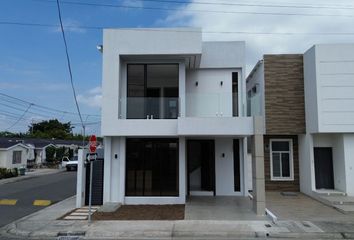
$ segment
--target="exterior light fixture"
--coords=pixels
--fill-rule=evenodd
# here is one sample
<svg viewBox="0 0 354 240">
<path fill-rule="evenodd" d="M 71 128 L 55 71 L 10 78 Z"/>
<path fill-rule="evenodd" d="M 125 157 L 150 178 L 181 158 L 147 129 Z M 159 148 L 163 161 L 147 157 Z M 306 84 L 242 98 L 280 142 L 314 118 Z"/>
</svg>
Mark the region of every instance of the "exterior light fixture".
<svg viewBox="0 0 354 240">
<path fill-rule="evenodd" d="M 198 86 L 198 81 L 197 82 L 196 80 L 195 85 Z"/>
<path fill-rule="evenodd" d="M 96 47 L 98 51 L 100 51 L 102 54 L 103 50 L 103 45 L 97 45 Z"/>
</svg>

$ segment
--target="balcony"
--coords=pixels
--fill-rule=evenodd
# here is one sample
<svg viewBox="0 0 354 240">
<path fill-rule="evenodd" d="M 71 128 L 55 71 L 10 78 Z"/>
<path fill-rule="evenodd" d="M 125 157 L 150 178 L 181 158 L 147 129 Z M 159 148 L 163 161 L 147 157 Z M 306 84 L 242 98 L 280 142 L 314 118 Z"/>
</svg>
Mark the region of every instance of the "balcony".
<svg viewBox="0 0 354 240">
<path fill-rule="evenodd" d="M 179 98 L 173 97 L 129 97 L 120 99 L 120 108 L 121 110 L 119 116 L 120 119 L 177 119 L 179 115 Z"/>
<path fill-rule="evenodd" d="M 173 136 L 177 135 L 186 136 L 205 136 L 209 135 L 228 136 L 245 136 L 253 134 L 253 122 L 252 117 L 237 117 L 239 113 L 238 98 L 237 94 L 227 93 L 217 94 L 213 93 L 209 94 L 185 94 L 185 101 L 175 97 L 136 97 L 120 98 L 119 124 L 114 125 L 115 135 L 124 136 Z M 185 112 L 181 111 L 181 102 L 185 102 Z"/>
</svg>

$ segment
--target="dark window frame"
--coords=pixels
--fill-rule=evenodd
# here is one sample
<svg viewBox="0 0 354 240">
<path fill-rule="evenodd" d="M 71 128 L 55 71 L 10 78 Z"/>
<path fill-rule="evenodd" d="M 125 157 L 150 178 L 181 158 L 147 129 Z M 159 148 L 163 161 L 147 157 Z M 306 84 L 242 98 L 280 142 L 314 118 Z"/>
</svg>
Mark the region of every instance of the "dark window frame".
<svg viewBox="0 0 354 240">
<path fill-rule="evenodd" d="M 179 97 L 179 79 L 180 75 L 179 70 L 179 63 L 172 62 L 170 63 L 144 63 L 140 62 L 142 63 L 127 63 L 126 66 L 126 95 L 127 101 L 130 96 L 129 91 L 129 66 L 143 66 L 144 68 L 144 90 L 144 94 L 145 95 L 140 98 L 145 98 L 147 97 L 147 90 L 148 76 L 147 72 L 148 70 L 148 66 L 155 65 L 172 65 L 177 67 L 177 74 L 178 80 L 177 87 L 178 91 L 177 100 Z M 144 119 L 147 117 L 145 116 L 141 118 L 128 118 L 128 104 L 126 107 L 126 118 L 129 119 Z M 162 118 L 165 119 L 177 119 L 179 114 L 178 115 L 179 107 L 179 101 L 177 101 L 177 114 L 176 118 Z M 144 109 L 144 113 L 148 112 L 147 111 L 147 107 L 145 103 L 143 107 Z M 139 98 L 139 97 L 135 97 L 138 98 Z"/>
<path fill-rule="evenodd" d="M 179 195 L 179 142 L 178 138 L 126 138 L 126 161 L 133 161 L 129 157 L 130 152 L 128 152 L 128 148 L 132 147 L 129 142 L 137 143 L 135 148 L 139 149 L 135 154 L 139 155 L 144 157 L 138 160 L 136 158 L 133 167 L 136 170 L 127 169 L 130 167 L 128 162 L 126 163 L 125 170 L 125 196 L 128 197 L 178 197 Z M 176 154 L 174 157 L 175 161 L 175 172 L 176 178 L 172 185 L 176 185 L 174 191 L 170 191 L 174 193 L 169 194 L 163 193 L 170 190 L 165 190 L 166 182 L 164 185 L 163 181 L 166 180 L 166 176 L 163 175 L 163 170 L 169 170 L 167 169 L 163 169 L 163 163 L 161 159 L 157 154 L 162 151 L 169 154 L 169 148 L 160 148 L 156 146 L 167 144 L 169 147 L 171 143 L 176 144 Z M 157 171 L 160 179 L 157 184 L 159 187 L 159 194 L 147 194 L 146 191 L 146 182 L 145 184 L 147 170 L 153 171 L 154 169 L 145 168 L 147 164 L 158 165 Z M 141 195 L 138 191 L 139 191 L 137 178 L 138 178 L 137 173 L 139 170 L 142 175 L 142 186 Z M 128 171 L 134 171 L 134 186 L 132 190 L 129 186 L 132 183 L 128 181 L 129 176 Z M 146 158 L 147 153 L 145 145 L 152 144 L 151 159 Z M 151 185 L 153 182 L 153 175 L 151 175 Z M 153 191 L 151 188 L 151 192 Z M 169 156 L 165 157 L 168 158 Z"/>
</svg>

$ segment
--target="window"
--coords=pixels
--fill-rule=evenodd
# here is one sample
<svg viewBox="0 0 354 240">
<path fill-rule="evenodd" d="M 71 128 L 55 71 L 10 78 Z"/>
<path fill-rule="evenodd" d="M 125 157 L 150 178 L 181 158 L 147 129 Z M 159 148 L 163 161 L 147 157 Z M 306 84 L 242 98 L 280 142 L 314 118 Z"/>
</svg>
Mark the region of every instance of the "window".
<svg viewBox="0 0 354 240">
<path fill-rule="evenodd" d="M 13 151 L 13 155 L 12 164 L 21 164 L 21 161 L 22 151 Z"/>
<path fill-rule="evenodd" d="M 179 64 L 127 64 L 127 119 L 144 119 L 148 118 L 153 119 L 176 119 L 178 116 L 178 102 L 179 92 L 178 88 L 179 80 Z"/>
<path fill-rule="evenodd" d="M 178 139 L 146 139 L 128 138 L 126 142 L 126 192 L 126 196 L 178 196 L 179 192 L 178 181 Z"/>
<path fill-rule="evenodd" d="M 273 181 L 279 180 L 283 181 L 284 180 L 288 180 L 289 181 L 294 180 L 293 173 L 293 144 L 291 139 L 271 139 L 270 142 L 270 149 L 271 171 L 271 180 L 275 180 Z"/>
<path fill-rule="evenodd" d="M 233 72 L 232 75 L 232 87 L 233 109 L 233 115 L 234 117 L 238 116 L 238 74 L 237 72 Z"/>
</svg>

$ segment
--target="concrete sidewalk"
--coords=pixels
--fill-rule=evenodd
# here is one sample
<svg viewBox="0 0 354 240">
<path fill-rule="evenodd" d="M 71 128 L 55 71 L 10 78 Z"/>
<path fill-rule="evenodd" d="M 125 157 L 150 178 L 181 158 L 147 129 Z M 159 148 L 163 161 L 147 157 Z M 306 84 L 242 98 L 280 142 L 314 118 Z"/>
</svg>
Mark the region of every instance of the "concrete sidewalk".
<svg viewBox="0 0 354 240">
<path fill-rule="evenodd" d="M 0 239 L 7 238 L 40 239 L 61 239 L 57 236 L 66 236 L 68 235 L 77 236 L 81 239 L 192 239 L 244 239 L 267 238 L 287 238 L 320 239 L 324 238 L 331 239 L 347 239 L 354 238 L 354 225 L 348 224 L 334 223 L 326 227 L 326 224 L 318 225 L 311 222 L 289 221 L 282 221 L 274 223 L 266 220 L 258 221 L 226 221 L 204 220 L 159 221 L 94 221 L 90 225 L 85 221 L 55 220 L 75 208 L 75 196 L 65 200 L 21 219 L 6 226 L 0 229 Z"/>
<path fill-rule="evenodd" d="M 10 178 L 2 179 L 0 181 L 0 185 L 9 183 L 16 182 L 32 178 L 44 175 L 53 174 L 65 171 L 67 169 L 63 168 L 59 169 L 44 168 L 42 169 L 35 169 L 32 171 L 26 171 L 25 175 L 23 176 L 14 177 Z"/>
</svg>

